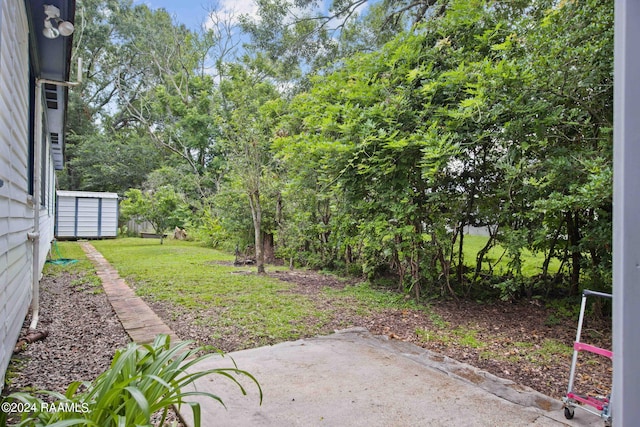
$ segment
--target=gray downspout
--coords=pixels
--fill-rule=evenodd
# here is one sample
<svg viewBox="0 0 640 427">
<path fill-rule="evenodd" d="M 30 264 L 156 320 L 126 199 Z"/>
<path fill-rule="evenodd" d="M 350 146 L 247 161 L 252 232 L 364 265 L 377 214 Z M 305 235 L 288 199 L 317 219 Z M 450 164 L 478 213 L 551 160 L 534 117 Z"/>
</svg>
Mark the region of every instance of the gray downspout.
<svg viewBox="0 0 640 427">
<path fill-rule="evenodd" d="M 40 186 L 41 176 L 40 177 L 42 160 L 43 112 L 41 82 L 36 79 L 35 96 L 35 120 L 34 143 L 34 164 L 33 197 L 34 224 L 32 233 L 28 233 L 29 240 L 31 240 L 33 248 L 32 265 L 32 319 L 29 329 L 36 330 L 39 319 L 39 290 L 40 268 L 40 206 L 41 190 Z"/>
<path fill-rule="evenodd" d="M 40 174 L 42 171 L 41 166 L 42 160 L 43 114 L 44 112 L 42 100 L 42 83 L 49 83 L 54 85 L 72 87 L 81 84 L 81 77 L 82 63 L 80 59 L 78 61 L 78 78 L 77 82 L 61 82 L 42 79 L 36 79 L 35 86 L 35 110 L 34 153 L 34 187 L 33 196 L 34 218 L 34 228 L 32 233 L 28 233 L 28 237 L 32 242 L 33 246 L 32 305 L 32 320 L 29 328 L 35 330 L 39 320 L 39 296 L 40 266 L 40 206 L 41 190 L 40 186 L 41 178 Z"/>
</svg>

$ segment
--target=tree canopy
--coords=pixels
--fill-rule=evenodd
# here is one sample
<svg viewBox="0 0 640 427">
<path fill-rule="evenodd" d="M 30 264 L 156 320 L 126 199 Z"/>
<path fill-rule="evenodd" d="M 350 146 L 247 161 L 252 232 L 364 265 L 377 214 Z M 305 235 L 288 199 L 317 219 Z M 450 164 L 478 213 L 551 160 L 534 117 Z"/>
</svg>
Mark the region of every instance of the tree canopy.
<svg viewBox="0 0 640 427">
<path fill-rule="evenodd" d="M 130 0 L 91 0 L 80 2 L 82 37 L 76 38 L 76 53 L 89 57 L 85 86 L 70 98 L 68 166 L 60 181 L 66 188 L 117 191 L 135 205 L 143 195 L 172 190 L 184 205 L 170 216 L 208 241 L 226 248 L 253 246 L 260 271 L 274 258 L 315 268 L 342 269 L 374 280 L 391 278 L 397 288 L 419 298 L 425 295 L 522 297 L 574 294 L 586 286 L 607 291 L 611 285 L 613 4 L 592 0 L 518 0 L 378 1 L 350 0 L 316 1 L 260 0 L 258 20 L 243 16 L 237 24 L 212 9 L 215 26 L 196 32 L 176 23 L 165 11 L 132 4 Z M 488 230 L 484 247 L 465 259 L 465 240 L 469 226 Z M 495 272 L 496 260 L 487 256 L 492 248 L 502 248 L 508 269 Z M 524 254 L 539 254 L 535 275 L 523 273 Z M 242 29 L 246 37 L 240 52 L 237 34 Z"/>
</svg>

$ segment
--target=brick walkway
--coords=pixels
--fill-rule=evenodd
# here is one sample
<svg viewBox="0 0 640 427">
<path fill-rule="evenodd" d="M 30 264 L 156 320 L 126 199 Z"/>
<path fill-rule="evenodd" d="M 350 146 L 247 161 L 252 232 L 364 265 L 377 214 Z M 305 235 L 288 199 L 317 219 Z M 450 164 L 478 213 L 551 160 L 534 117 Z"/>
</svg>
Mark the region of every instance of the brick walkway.
<svg viewBox="0 0 640 427">
<path fill-rule="evenodd" d="M 140 297 L 136 296 L 134 292 L 120 276 L 115 268 L 88 242 L 81 242 L 80 245 L 95 267 L 98 275 L 102 281 L 103 287 L 111 304 L 124 328 L 133 341 L 140 344 L 151 343 L 158 334 L 166 334 L 170 336 L 173 345 L 181 340 L 156 314 Z"/>
</svg>

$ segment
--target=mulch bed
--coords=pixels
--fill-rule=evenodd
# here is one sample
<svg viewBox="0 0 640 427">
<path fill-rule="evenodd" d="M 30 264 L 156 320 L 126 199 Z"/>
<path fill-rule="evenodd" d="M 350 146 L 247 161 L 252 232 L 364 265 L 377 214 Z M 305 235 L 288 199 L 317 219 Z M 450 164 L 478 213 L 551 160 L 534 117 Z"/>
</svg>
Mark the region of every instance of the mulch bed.
<svg viewBox="0 0 640 427">
<path fill-rule="evenodd" d="M 55 277 L 46 276 L 41 280 L 40 291 L 40 315 L 37 330 L 49 332 L 44 340 L 29 344 L 23 351 L 15 353 L 7 374 L 10 383 L 2 390 L 2 396 L 19 391 L 33 393 L 39 390 L 46 390 L 64 393 L 71 382 L 78 381 L 92 381 L 109 367 L 116 350 L 125 347 L 130 340 L 110 304 L 105 293 L 98 289 L 82 286 L 82 277 L 64 271 Z M 26 336 L 32 318 L 29 314 L 23 325 L 21 336 Z M 175 413 L 171 413 L 166 426 L 177 420 Z M 40 395 L 46 400 L 53 401 L 48 396 Z M 13 418 L 9 423 L 19 421 Z"/>
</svg>

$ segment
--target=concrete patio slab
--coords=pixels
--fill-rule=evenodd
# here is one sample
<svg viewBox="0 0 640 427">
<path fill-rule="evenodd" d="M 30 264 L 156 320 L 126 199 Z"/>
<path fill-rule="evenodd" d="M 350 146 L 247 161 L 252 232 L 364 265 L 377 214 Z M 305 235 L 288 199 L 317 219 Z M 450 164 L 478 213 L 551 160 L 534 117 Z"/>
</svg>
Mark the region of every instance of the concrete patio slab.
<svg viewBox="0 0 640 427">
<path fill-rule="evenodd" d="M 599 417 L 577 410 L 574 420 L 568 421 L 563 416 L 562 403 L 532 390 L 408 343 L 373 336 L 363 328 L 338 332 L 329 336 L 313 338 L 231 353 L 224 357 L 216 356 L 198 365 L 199 369 L 233 367 L 232 357 L 239 369 L 248 371 L 258 379 L 265 395 L 261 406 L 255 384 L 243 377 L 237 377 L 249 393 L 243 397 L 238 387 L 218 374 L 205 377 L 196 382 L 196 389 L 215 394 L 223 399 L 226 409 L 209 398 L 192 398 L 201 403 L 203 426 L 464 426 L 602 426 Z M 190 406 L 181 407 L 181 415 L 188 426 L 194 426 Z"/>
</svg>

